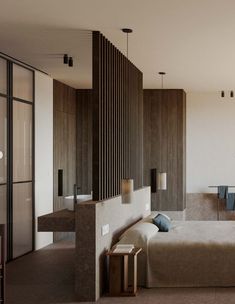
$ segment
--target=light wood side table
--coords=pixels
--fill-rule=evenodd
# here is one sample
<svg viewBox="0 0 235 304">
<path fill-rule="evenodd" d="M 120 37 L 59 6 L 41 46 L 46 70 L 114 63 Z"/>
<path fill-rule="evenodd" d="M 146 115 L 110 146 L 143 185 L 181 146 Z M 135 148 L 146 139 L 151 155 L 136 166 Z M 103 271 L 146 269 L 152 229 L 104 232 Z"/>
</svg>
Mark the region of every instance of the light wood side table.
<svg viewBox="0 0 235 304">
<path fill-rule="evenodd" d="M 129 253 L 117 253 L 113 252 L 115 247 L 105 254 L 109 257 L 109 296 L 136 296 L 137 290 L 137 258 L 138 254 L 142 251 L 142 248 L 135 248 Z M 129 286 L 129 280 L 128 276 L 129 266 L 128 268 L 130 258 L 133 258 L 133 281 Z"/>
</svg>

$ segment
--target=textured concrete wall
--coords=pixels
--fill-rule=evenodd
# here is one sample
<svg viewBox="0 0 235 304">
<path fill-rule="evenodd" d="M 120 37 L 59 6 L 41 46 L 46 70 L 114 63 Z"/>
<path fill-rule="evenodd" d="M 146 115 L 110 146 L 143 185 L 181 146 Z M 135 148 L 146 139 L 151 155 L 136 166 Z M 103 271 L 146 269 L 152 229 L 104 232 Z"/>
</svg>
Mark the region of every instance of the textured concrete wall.
<svg viewBox="0 0 235 304">
<path fill-rule="evenodd" d="M 204 193 L 188 193 L 186 199 L 186 205 L 185 216 L 186 220 L 203 220 L 212 221 L 217 220 L 217 207 L 219 210 L 219 219 L 222 220 L 235 220 L 235 211 L 228 211 L 225 209 L 226 205 L 224 200 L 219 200 L 218 202 L 217 195 L 218 194 Z"/>
<path fill-rule="evenodd" d="M 142 218 L 148 216 L 150 213 L 150 187 L 146 187 L 134 191 L 133 200 L 133 204 L 121 204 L 121 195 L 104 201 L 96 202 L 89 202 L 78 204 L 76 211 L 76 281 L 75 286 L 78 301 L 94 301 L 98 299 L 104 287 L 106 268 L 105 264 L 106 264 L 105 254 L 117 240 L 120 235 L 126 228 Z M 109 224 L 109 233 L 102 236 L 102 226 Z"/>
</svg>

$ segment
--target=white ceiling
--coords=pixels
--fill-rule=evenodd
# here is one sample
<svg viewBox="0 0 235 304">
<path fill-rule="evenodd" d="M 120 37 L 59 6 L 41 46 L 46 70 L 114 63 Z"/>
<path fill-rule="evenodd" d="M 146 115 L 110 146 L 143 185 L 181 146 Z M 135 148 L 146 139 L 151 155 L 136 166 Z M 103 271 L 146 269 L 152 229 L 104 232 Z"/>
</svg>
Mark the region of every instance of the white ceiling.
<svg viewBox="0 0 235 304">
<path fill-rule="evenodd" d="M 235 0 L 66 0 L 1 0 L 0 19 L 0 50 L 27 62 L 46 71 L 55 78 L 63 81 L 77 88 L 88 88 L 91 84 L 91 35 L 89 30 L 99 30 L 125 54 L 126 48 L 126 42 L 125 35 L 119 30 L 124 27 L 129 27 L 133 29 L 129 42 L 129 59 L 144 73 L 144 88 L 155 88 L 160 87 L 160 78 L 157 71 L 166 71 L 165 88 L 183 88 L 187 91 L 211 91 L 235 89 Z M 71 69 L 63 65 L 61 57 L 57 54 L 70 53 L 74 58 L 75 68 Z"/>
</svg>

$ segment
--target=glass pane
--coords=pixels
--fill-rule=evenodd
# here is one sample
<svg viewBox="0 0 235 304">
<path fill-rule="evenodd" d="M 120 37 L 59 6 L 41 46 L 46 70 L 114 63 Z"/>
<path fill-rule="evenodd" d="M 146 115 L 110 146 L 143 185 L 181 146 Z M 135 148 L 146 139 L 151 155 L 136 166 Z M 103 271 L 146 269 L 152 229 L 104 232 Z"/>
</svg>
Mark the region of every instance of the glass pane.
<svg viewBox="0 0 235 304">
<path fill-rule="evenodd" d="M 14 101 L 13 104 L 13 181 L 15 182 L 32 180 L 32 105 L 27 104 L 20 102 Z"/>
<path fill-rule="evenodd" d="M 29 101 L 33 101 L 33 72 L 29 70 L 18 65 L 14 64 L 13 67 L 13 96 L 17 98 L 23 99 Z"/>
<path fill-rule="evenodd" d="M 6 215 L 7 205 L 6 190 L 7 190 L 6 185 L 1 185 L 0 188 L 0 224 L 5 224 L 6 222 Z"/>
<path fill-rule="evenodd" d="M 21 183 L 19 184 L 14 184 L 13 187 L 13 256 L 14 258 L 24 254 L 32 250 L 32 226 L 33 222 L 32 213 L 32 183 Z"/>
<path fill-rule="evenodd" d="M 7 177 L 7 102 L 6 98 L 0 97 L 0 184 L 5 183 L 6 183 Z"/>
<path fill-rule="evenodd" d="M 5 94 L 7 94 L 7 61 L 4 59 L 0 58 L 0 93 Z"/>
</svg>

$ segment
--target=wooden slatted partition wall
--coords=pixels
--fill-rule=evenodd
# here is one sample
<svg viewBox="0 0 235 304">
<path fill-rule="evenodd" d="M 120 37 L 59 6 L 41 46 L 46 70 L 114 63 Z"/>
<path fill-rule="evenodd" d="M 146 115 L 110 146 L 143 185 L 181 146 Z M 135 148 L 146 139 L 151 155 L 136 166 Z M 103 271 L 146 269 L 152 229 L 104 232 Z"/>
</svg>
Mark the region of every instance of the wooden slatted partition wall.
<svg viewBox="0 0 235 304">
<path fill-rule="evenodd" d="M 142 73 L 111 43 L 99 32 L 93 32 L 93 200 L 103 200 L 120 194 L 120 187 L 121 179 L 126 178 L 133 178 L 135 190 L 143 186 L 143 84 Z"/>
</svg>

